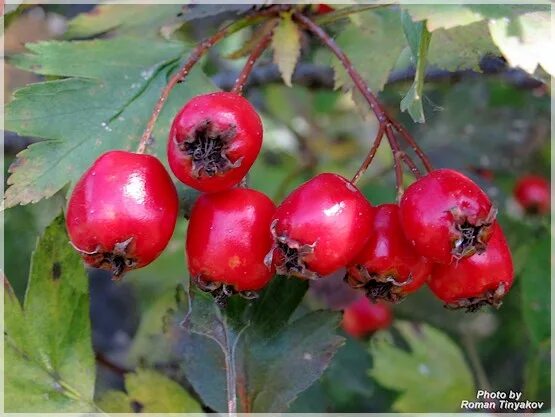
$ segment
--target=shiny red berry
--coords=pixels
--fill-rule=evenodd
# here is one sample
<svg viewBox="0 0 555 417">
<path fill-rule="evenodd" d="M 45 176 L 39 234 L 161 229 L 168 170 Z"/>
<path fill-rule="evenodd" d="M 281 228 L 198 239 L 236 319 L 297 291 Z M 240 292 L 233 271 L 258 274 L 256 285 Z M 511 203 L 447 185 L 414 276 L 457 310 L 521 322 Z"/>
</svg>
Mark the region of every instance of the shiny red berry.
<svg viewBox="0 0 555 417">
<path fill-rule="evenodd" d="M 376 208 L 370 239 L 366 245 L 353 261 L 347 270 L 346 280 L 354 288 L 364 288 L 369 298 L 374 299 L 384 299 L 391 302 L 399 302 L 408 294 L 417 290 L 425 283 L 431 272 L 432 262 L 417 253 L 412 245 L 406 240 L 401 226 L 398 206 L 394 204 L 384 204 Z"/>
<path fill-rule="evenodd" d="M 159 160 L 152 156 L 122 151 L 110 151 L 100 156 L 78 181 L 71 195 L 67 210 L 66 223 L 71 242 L 90 266 L 110 270 L 115 278 L 130 270 L 143 267 L 157 258 L 167 245 L 174 231 L 178 210 L 178 199 L 175 187 L 169 175 Z"/>
<path fill-rule="evenodd" d="M 193 206 L 187 232 L 186 249 L 189 271 L 192 279 L 201 289 L 219 294 L 230 295 L 234 292 L 256 291 L 265 286 L 270 280 L 274 271 L 264 264 L 264 259 L 272 244 L 272 237 L 270 231 L 270 222 L 275 210 L 275 204 L 263 193 L 250 189 L 234 188 L 221 192 L 201 195 Z"/>
<path fill-rule="evenodd" d="M 356 187 L 343 177 L 328 172 L 317 176 L 297 188 L 278 206 L 272 222 L 272 231 L 274 238 L 274 246 L 267 260 L 273 260 L 277 273 L 312 279 L 328 275 L 342 267 L 346 266 L 363 247 L 369 238 L 374 209 Z"/>
<path fill-rule="evenodd" d="M 373 303 L 365 297 L 360 297 L 345 309 L 343 316 L 342 327 L 344 331 L 352 337 L 359 338 L 363 337 L 377 330 L 388 328 L 392 321 L 392 313 L 390 307 L 383 302 Z"/>
<path fill-rule="evenodd" d="M 526 212 L 530 214 L 545 214 L 549 212 L 550 204 L 550 183 L 542 177 L 531 175 L 520 178 L 514 187 L 514 197 Z"/>
<path fill-rule="evenodd" d="M 475 310 L 485 304 L 490 304 L 496 307 L 500 306 L 502 298 L 506 295 L 512 285 L 514 277 L 513 266 L 510 250 L 507 244 L 501 227 L 496 223 L 493 227 L 493 232 L 487 247 L 483 252 L 455 262 L 449 265 L 435 264 L 429 283 L 430 288 L 436 296 L 446 303 L 447 308 L 465 308 L 471 311 Z"/>
<path fill-rule="evenodd" d="M 400 207 L 401 222 L 406 236 L 420 254 L 436 262 L 448 264 L 455 260 L 463 258 L 484 250 L 491 235 L 491 226 L 495 221 L 496 211 L 486 193 L 470 179 L 462 174 L 453 170 L 445 169 L 439 169 L 432 172 L 416 181 L 408 187 L 401 198 Z"/>
<path fill-rule="evenodd" d="M 213 192 L 227 189 L 239 183 L 253 164 L 261 148 L 263 133 L 262 122 L 256 111 L 246 99 L 239 95 L 226 92 L 219 92 L 198 96 L 189 101 L 174 118 L 169 135 L 167 151 L 169 164 L 176 177 L 184 183 L 200 191 Z"/>
</svg>

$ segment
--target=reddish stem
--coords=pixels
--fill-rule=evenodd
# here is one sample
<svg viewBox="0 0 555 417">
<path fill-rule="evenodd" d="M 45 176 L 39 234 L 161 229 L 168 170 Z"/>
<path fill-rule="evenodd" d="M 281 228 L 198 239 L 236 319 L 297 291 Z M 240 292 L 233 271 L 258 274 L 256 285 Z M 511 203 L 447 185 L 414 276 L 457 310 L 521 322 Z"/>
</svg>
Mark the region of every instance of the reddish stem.
<svg viewBox="0 0 555 417">
<path fill-rule="evenodd" d="M 322 42 L 338 59 L 349 75 L 357 89 L 368 103 L 377 118 L 380 125 L 385 125 L 385 131 L 388 137 L 393 137 L 393 141 L 396 142 L 391 125 L 393 126 L 412 147 L 428 171 L 433 169 L 428 159 L 409 132 L 398 122 L 391 117 L 370 89 L 362 77 L 354 67 L 349 59 L 346 55 L 336 43 L 321 27 L 316 24 L 309 18 L 299 13 L 295 13 L 294 18 L 307 29 L 317 36 Z M 392 134 L 387 134 L 389 130 Z"/>
<path fill-rule="evenodd" d="M 385 131 L 386 136 L 390 145 L 393 154 L 394 160 L 394 164 L 396 180 L 397 199 L 399 200 L 403 193 L 403 173 L 401 163 L 402 152 L 395 138 L 393 130 L 390 124 L 386 124 Z"/>
<path fill-rule="evenodd" d="M 380 124 L 377 134 L 375 138 L 372 146 L 367 156 L 353 178 L 352 178 L 351 182 L 354 186 L 358 182 L 360 178 L 366 171 L 369 166 L 373 160 L 380 145 L 385 131 L 385 126 L 382 124 Z"/>
<path fill-rule="evenodd" d="M 256 46 L 252 51 L 246 62 L 246 63 L 238 77 L 232 90 L 230 91 L 236 94 L 242 94 L 243 89 L 251 73 L 256 62 L 269 45 L 272 39 L 275 22 L 272 27 L 262 38 Z"/>
</svg>

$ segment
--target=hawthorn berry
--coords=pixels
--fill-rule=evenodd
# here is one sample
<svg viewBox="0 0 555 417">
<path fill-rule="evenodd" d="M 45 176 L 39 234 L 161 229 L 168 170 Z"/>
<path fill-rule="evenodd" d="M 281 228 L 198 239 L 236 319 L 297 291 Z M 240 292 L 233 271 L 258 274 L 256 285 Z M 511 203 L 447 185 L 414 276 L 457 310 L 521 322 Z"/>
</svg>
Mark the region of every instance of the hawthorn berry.
<svg viewBox="0 0 555 417">
<path fill-rule="evenodd" d="M 251 189 L 235 188 L 218 193 L 202 194 L 193 206 L 187 232 L 186 243 L 186 254 L 191 278 L 202 290 L 213 292 L 215 296 L 230 295 L 234 292 L 247 292 L 259 290 L 269 282 L 274 272 L 263 261 L 272 244 L 272 237 L 270 233 L 270 223 L 275 210 L 275 204 L 263 193 Z"/>
<path fill-rule="evenodd" d="M 278 206 L 272 221 L 271 228 L 274 239 L 274 245 L 267 258 L 267 263 L 273 262 L 279 274 L 296 276 L 303 278 L 313 279 L 328 275 L 340 268 L 346 266 L 363 247 L 370 237 L 370 233 L 374 209 L 358 189 L 346 179 L 336 174 L 326 173 L 317 176 L 298 187 Z"/>
<path fill-rule="evenodd" d="M 178 196 L 174 185 L 169 175 L 159 160 L 152 156 L 123 151 L 110 151 L 100 156 L 78 181 L 71 195 L 67 208 L 66 225 L 73 246 L 79 251 L 85 262 L 91 266 L 111 271 L 115 279 L 130 270 L 143 267 L 156 259 L 166 246 L 174 232 L 178 211 Z"/>
<path fill-rule="evenodd" d="M 384 204 L 376 207 L 370 239 L 364 248 L 355 258 L 347 269 L 346 280 L 353 288 L 364 288 L 371 300 L 382 299 L 392 302 L 399 302 L 408 294 L 417 290 L 425 283 L 431 272 L 432 262 L 417 253 L 412 245 L 406 240 L 401 225 L 398 206 L 394 204 Z"/>
<path fill-rule="evenodd" d="M 170 130 L 167 149 L 168 159 L 171 170 L 180 181 L 198 190 L 205 192 L 213 192 L 227 189 L 239 183 L 253 164 L 261 148 L 263 133 L 262 122 L 256 111 L 246 99 L 239 95 L 227 92 L 218 92 L 198 96 L 190 100 L 175 116 Z"/>
<path fill-rule="evenodd" d="M 495 221 L 496 211 L 489 198 L 483 190 L 469 178 L 456 171 L 448 169 L 439 169 L 432 172 L 416 181 L 407 188 L 400 201 L 400 211 L 401 223 L 406 236 L 420 254 L 436 262 L 447 264 L 471 255 L 477 252 L 483 252 L 491 235 L 492 226 Z"/>
<path fill-rule="evenodd" d="M 430 288 L 437 297 L 444 301 L 447 307 L 454 308 L 465 308 L 470 311 L 474 311 L 483 305 L 488 304 L 499 307 L 503 298 L 512 286 L 514 276 L 513 265 L 510 251 L 501 228 L 496 222 L 493 227 L 492 235 L 485 250 L 481 253 L 477 253 L 467 258 L 454 262 L 449 265 L 435 264 L 429 283 Z"/>
<path fill-rule="evenodd" d="M 377 330 L 388 328 L 392 321 L 392 313 L 390 307 L 386 304 L 382 302 L 374 303 L 365 297 L 360 297 L 344 310 L 342 325 L 343 330 L 352 337 L 359 338 L 363 337 Z"/>
<path fill-rule="evenodd" d="M 541 177 L 534 175 L 527 175 L 518 180 L 514 189 L 514 196 L 517 201 L 528 214 L 545 214 L 549 212 L 550 204 L 550 186 L 549 181 Z"/>
</svg>

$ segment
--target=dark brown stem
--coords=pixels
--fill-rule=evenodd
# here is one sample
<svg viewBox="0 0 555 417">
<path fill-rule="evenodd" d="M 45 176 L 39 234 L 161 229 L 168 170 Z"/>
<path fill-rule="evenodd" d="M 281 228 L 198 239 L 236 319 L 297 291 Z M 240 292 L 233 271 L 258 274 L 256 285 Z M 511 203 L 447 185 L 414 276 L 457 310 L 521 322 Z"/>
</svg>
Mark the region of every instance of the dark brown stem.
<svg viewBox="0 0 555 417">
<path fill-rule="evenodd" d="M 246 63 L 238 77 L 232 90 L 230 91 L 236 94 L 242 94 L 243 89 L 253 69 L 255 64 L 262 54 L 266 49 L 269 45 L 272 39 L 273 34 L 273 30 L 277 22 L 272 22 L 272 27 L 262 38 L 252 51 L 246 62 Z"/>
<path fill-rule="evenodd" d="M 362 77 L 354 67 L 349 59 L 346 55 L 336 43 L 321 27 L 316 24 L 309 18 L 299 13 L 295 13 L 294 18 L 307 29 L 317 36 L 328 49 L 336 56 L 343 66 L 352 80 L 355 86 L 367 102 L 381 125 L 385 125 L 385 132 L 391 145 L 392 142 L 397 143 L 394 135 L 393 128 L 398 131 L 401 135 L 410 145 L 421 160 L 427 171 L 431 171 L 432 167 L 428 159 L 407 130 L 398 122 L 391 117 L 370 89 Z M 397 159 L 401 158 L 402 154 L 400 148 L 396 153 Z M 399 163 L 395 169 L 400 169 Z"/>
<path fill-rule="evenodd" d="M 162 91 L 160 96 L 155 106 L 141 138 L 137 153 L 144 153 L 149 142 L 157 120 L 164 105 L 172 89 L 188 75 L 196 63 L 204 56 L 207 51 L 224 38 L 238 31 L 251 24 L 258 22 L 259 19 L 268 16 L 276 16 L 284 6 L 280 5 L 276 5 L 265 9 L 254 12 L 245 19 L 231 23 L 220 30 L 210 37 L 199 43 L 193 51 L 185 63 L 177 73 L 172 76 Z"/>
<path fill-rule="evenodd" d="M 385 127 L 385 133 L 392 151 L 394 160 L 394 164 L 396 180 L 397 199 L 399 200 L 403 193 L 403 172 L 401 164 L 402 153 L 397 142 L 390 124 L 388 123 Z"/>
<path fill-rule="evenodd" d="M 351 181 L 352 185 L 356 185 L 359 180 L 366 171 L 369 166 L 373 160 L 380 145 L 385 131 L 385 126 L 382 124 L 380 124 L 377 134 L 375 138 L 372 146 L 367 156 Z"/>
</svg>

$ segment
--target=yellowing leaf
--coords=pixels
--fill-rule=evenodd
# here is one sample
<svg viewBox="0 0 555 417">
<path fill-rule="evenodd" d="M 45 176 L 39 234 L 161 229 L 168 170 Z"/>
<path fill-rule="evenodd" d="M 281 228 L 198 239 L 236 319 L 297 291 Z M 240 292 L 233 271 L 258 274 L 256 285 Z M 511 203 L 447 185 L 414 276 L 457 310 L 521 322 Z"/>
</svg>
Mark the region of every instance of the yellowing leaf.
<svg viewBox="0 0 555 417">
<path fill-rule="evenodd" d="M 300 55 L 301 45 L 301 39 L 300 32 L 297 26 L 292 20 L 290 14 L 284 14 L 274 31 L 272 42 L 272 46 L 274 53 L 274 61 L 277 65 L 284 81 L 287 86 L 291 86 L 291 79 L 296 65 Z"/>
</svg>

